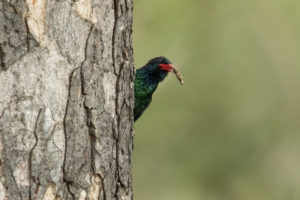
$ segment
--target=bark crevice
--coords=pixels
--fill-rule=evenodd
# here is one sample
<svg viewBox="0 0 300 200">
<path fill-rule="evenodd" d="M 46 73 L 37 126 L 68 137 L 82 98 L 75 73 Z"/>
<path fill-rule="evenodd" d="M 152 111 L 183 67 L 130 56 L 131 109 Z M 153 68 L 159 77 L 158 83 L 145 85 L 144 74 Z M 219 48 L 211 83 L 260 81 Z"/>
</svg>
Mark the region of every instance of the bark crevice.
<svg viewBox="0 0 300 200">
<path fill-rule="evenodd" d="M 21 192 L 17 184 L 16 179 L 13 173 L 12 168 L 9 169 L 11 177 L 13 181 L 14 185 L 17 190 L 18 193 L 21 200 L 23 200 L 23 197 Z"/>
<path fill-rule="evenodd" d="M 33 146 L 29 152 L 28 166 L 29 174 L 28 172 L 29 184 L 29 193 L 28 191 L 29 196 L 29 200 L 32 200 L 31 189 L 32 191 L 32 178 L 33 180 L 32 173 L 32 156 L 33 152 L 36 147 L 38 143 L 38 139 L 37 135 L 38 125 L 42 111 L 43 109 L 41 108 L 38 112 L 36 122 L 35 120 L 35 125 L 33 133 L 34 135 L 35 141 L 33 145 Z"/>
<path fill-rule="evenodd" d="M 72 199 L 75 199 L 75 195 L 71 192 L 71 188 L 72 181 L 69 181 L 66 176 L 65 178 L 66 172 L 66 161 L 68 145 L 67 128 L 66 124 L 66 120 L 68 113 L 69 106 L 71 99 L 71 90 L 72 86 L 71 85 L 73 77 L 75 73 L 79 68 L 79 67 L 72 70 L 69 76 L 68 83 L 68 95 L 67 100 L 65 113 L 63 121 L 64 133 L 65 141 L 65 145 L 64 160 L 62 168 L 63 170 L 63 181 L 66 185 L 67 192 L 72 196 Z"/>
<path fill-rule="evenodd" d="M 114 22 L 112 34 L 112 61 L 114 69 L 114 72 L 117 77 L 118 75 L 116 67 L 115 52 L 116 33 L 117 29 L 118 17 L 118 0 L 114 0 L 113 4 L 114 8 Z"/>
<path fill-rule="evenodd" d="M 4 60 L 5 56 L 5 53 L 3 49 L 2 44 L 0 44 L 0 65 L 3 71 L 7 70 L 6 69 Z"/>
</svg>

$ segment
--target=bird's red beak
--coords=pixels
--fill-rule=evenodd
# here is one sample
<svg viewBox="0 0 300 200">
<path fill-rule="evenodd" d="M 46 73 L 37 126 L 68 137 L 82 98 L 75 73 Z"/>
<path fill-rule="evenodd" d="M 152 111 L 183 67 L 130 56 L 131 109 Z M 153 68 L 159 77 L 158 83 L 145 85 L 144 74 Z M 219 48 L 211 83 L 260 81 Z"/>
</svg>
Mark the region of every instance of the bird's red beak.
<svg viewBox="0 0 300 200">
<path fill-rule="evenodd" d="M 159 64 L 160 68 L 161 69 L 169 72 L 173 72 L 173 70 L 175 67 L 171 64 Z"/>
<path fill-rule="evenodd" d="M 159 64 L 160 68 L 160 69 L 164 70 L 168 72 L 173 72 L 176 76 L 178 80 L 179 80 L 182 85 L 183 85 L 183 81 L 182 77 L 176 68 L 171 64 Z"/>
</svg>

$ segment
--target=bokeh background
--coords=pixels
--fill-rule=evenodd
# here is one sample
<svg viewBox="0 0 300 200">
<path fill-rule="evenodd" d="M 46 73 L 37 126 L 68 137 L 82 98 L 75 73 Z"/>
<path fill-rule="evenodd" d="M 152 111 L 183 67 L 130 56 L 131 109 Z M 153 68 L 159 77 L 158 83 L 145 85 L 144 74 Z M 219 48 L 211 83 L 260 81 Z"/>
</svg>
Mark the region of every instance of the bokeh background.
<svg viewBox="0 0 300 200">
<path fill-rule="evenodd" d="M 133 157 L 134 192 L 136 200 L 289 200 L 300 200 L 300 44 L 300 0 L 193 0 L 135 0 L 133 37 L 135 64 L 136 68 L 144 65 L 150 58 L 161 55 L 168 57 L 184 76 L 185 85 L 181 86 L 174 75 L 169 75 L 155 93 L 151 106 L 135 124 L 135 145 Z"/>
</svg>

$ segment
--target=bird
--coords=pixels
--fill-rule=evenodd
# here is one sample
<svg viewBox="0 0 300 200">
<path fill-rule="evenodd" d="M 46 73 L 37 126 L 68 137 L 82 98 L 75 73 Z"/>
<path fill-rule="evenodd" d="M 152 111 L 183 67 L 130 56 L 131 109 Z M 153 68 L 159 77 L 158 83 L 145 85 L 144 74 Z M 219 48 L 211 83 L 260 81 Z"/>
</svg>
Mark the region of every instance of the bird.
<svg viewBox="0 0 300 200">
<path fill-rule="evenodd" d="M 183 80 L 181 76 L 178 71 L 168 58 L 163 56 L 159 56 L 161 57 L 156 57 L 148 61 L 146 65 L 136 70 L 136 74 L 134 84 L 134 94 L 135 98 L 134 109 L 134 122 L 138 120 L 149 105 L 151 103 L 153 94 L 157 88 L 159 83 L 165 79 L 169 72 L 173 72 L 179 80 L 181 84 L 183 84 Z"/>
</svg>

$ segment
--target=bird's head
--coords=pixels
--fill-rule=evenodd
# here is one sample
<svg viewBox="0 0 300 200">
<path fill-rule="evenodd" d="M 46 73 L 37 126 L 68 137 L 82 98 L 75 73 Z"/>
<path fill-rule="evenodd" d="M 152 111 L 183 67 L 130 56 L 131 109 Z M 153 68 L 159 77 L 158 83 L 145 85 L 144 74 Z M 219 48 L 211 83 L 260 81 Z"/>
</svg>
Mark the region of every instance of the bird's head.
<svg viewBox="0 0 300 200">
<path fill-rule="evenodd" d="M 174 67 L 169 59 L 165 57 L 161 56 L 162 57 L 158 57 L 151 59 L 152 60 L 148 61 L 147 66 L 148 66 L 154 70 L 157 70 L 155 71 L 163 73 L 168 72 L 172 72 L 172 70 Z"/>
<path fill-rule="evenodd" d="M 162 57 L 157 57 L 150 60 L 146 65 L 150 72 L 151 70 L 152 78 L 153 78 L 157 80 L 159 82 L 163 81 L 166 76 L 167 76 L 169 72 L 173 72 L 177 77 L 182 85 L 183 83 L 181 76 L 179 79 L 178 75 L 180 76 L 178 72 L 174 66 L 168 58 L 161 56 Z"/>
</svg>

